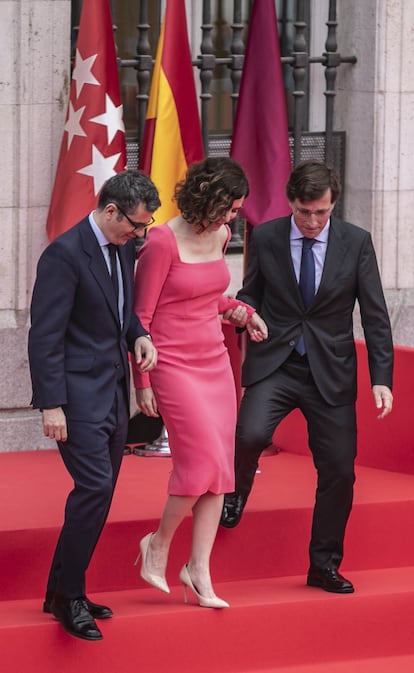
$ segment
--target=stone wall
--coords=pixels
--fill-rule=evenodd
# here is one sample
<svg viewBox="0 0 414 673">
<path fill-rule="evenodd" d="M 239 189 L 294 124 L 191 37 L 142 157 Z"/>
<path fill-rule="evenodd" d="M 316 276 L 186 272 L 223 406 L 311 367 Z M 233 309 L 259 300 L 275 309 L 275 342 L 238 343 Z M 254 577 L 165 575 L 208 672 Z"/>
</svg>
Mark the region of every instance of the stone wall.
<svg viewBox="0 0 414 673">
<path fill-rule="evenodd" d="M 356 54 L 358 61 L 356 66 L 340 68 L 335 123 L 337 129 L 346 129 L 347 137 L 345 217 L 349 220 L 371 230 L 391 316 L 395 344 L 414 346 L 414 165 L 414 80 L 412 76 L 414 57 L 414 4 L 395 0 L 378 1 L 374 0 L 349 0 L 338 2 L 341 49 L 346 53 Z"/>
<path fill-rule="evenodd" d="M 2 360 L 2 383 L 0 387 L 0 451 L 7 451 L 49 447 L 54 445 L 42 437 L 39 412 L 32 411 L 29 406 L 31 393 L 27 357 L 28 310 L 37 260 L 46 243 L 45 223 L 52 182 L 61 140 L 63 122 L 66 111 L 69 77 L 70 0 L 0 0 L 0 49 L 2 66 L 0 77 L 0 133 L 2 141 L 2 188 L 0 192 L 1 250 L 0 275 L 0 349 Z"/>
</svg>

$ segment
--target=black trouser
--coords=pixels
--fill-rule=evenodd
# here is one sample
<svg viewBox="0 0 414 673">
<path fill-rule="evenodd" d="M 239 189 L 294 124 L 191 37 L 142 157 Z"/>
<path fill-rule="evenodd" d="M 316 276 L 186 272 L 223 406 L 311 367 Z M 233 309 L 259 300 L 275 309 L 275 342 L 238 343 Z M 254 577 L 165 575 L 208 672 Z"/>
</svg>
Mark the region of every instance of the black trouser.
<svg viewBox="0 0 414 673">
<path fill-rule="evenodd" d="M 356 454 L 356 422 L 355 405 L 333 406 L 327 404 L 317 390 L 305 358 L 293 356 L 279 369 L 263 380 L 246 388 L 241 404 L 237 425 L 235 466 L 236 472 L 236 491 L 247 496 L 251 490 L 261 451 L 272 443 L 273 433 L 281 421 L 295 408 L 299 408 L 307 421 L 309 445 L 318 476 L 310 545 L 309 550 L 311 564 L 318 567 L 339 567 L 343 556 L 343 543 L 346 526 L 352 506 L 354 480 L 354 462 Z"/>
<path fill-rule="evenodd" d="M 125 382 L 120 382 L 117 388 L 113 406 L 106 420 L 97 424 L 68 420 L 68 442 L 58 442 L 59 450 L 66 467 L 74 482 L 74 488 L 69 494 L 66 502 L 64 523 L 57 544 L 52 563 L 47 586 L 48 591 L 58 593 L 69 600 L 85 595 L 85 574 L 108 514 L 123 455 L 127 431 L 129 411 L 126 403 Z"/>
</svg>

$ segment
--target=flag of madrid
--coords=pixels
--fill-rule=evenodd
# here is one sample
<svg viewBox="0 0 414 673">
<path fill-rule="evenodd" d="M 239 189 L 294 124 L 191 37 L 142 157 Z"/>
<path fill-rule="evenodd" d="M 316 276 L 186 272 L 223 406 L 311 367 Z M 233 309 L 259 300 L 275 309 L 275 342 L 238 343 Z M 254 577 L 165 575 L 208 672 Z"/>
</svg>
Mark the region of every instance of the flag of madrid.
<svg viewBox="0 0 414 673">
<path fill-rule="evenodd" d="M 126 151 L 124 126 L 111 14 L 109 0 L 83 0 L 74 67 L 72 76 L 67 114 L 47 221 L 47 233 L 50 240 L 70 228 L 96 207 L 98 193 L 106 180 L 126 167 Z"/>
</svg>

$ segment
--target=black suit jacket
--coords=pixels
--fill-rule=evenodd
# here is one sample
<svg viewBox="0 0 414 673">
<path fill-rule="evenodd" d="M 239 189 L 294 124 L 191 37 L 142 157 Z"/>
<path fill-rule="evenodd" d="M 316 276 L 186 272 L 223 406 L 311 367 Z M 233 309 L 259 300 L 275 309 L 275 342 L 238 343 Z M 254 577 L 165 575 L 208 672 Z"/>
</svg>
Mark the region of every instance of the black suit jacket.
<svg viewBox="0 0 414 673">
<path fill-rule="evenodd" d="M 50 243 L 40 257 L 31 305 L 31 327 L 29 333 L 29 357 L 33 389 L 33 408 L 48 408 L 62 406 L 68 418 L 83 421 L 99 422 L 106 418 L 113 403 L 116 383 L 124 375 L 126 384 L 125 391 L 129 402 L 129 373 L 128 350 L 132 352 L 136 338 L 147 333 L 133 311 L 133 277 L 136 254 L 133 240 L 118 249 L 124 284 L 124 323 L 121 330 L 114 292 L 103 254 L 88 219 L 86 218 Z"/>
<path fill-rule="evenodd" d="M 327 403 L 333 405 L 351 404 L 356 399 L 356 356 L 353 332 L 353 311 L 356 299 L 359 304 L 368 353 L 372 385 L 383 384 L 392 387 L 393 353 L 391 330 L 376 259 L 370 234 L 361 228 L 333 217 L 331 219 L 327 251 L 320 286 L 308 310 L 304 307 L 294 270 L 290 249 L 290 216 L 264 223 L 253 230 L 249 247 L 247 271 L 242 290 L 238 294 L 238 298 L 254 306 L 262 316 L 269 328 L 269 339 L 260 343 L 249 342 L 243 367 L 242 380 L 243 386 L 248 386 L 262 379 L 280 367 L 292 351 L 302 330 L 305 338 L 309 363 L 316 386 Z"/>
</svg>

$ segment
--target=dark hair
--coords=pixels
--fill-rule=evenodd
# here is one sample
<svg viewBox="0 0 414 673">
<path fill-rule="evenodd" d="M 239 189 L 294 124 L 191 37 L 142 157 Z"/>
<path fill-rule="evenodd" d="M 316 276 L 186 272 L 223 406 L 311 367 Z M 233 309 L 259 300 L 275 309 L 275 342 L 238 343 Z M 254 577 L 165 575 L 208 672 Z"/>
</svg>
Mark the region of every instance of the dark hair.
<svg viewBox="0 0 414 673">
<path fill-rule="evenodd" d="M 331 203 L 337 202 L 341 192 L 341 188 L 338 175 L 335 169 L 328 166 L 322 161 L 313 159 L 300 162 L 292 172 L 286 187 L 286 194 L 289 201 L 293 202 L 296 198 L 302 202 L 307 202 L 316 200 L 321 198 L 329 188 L 331 191 Z"/>
<path fill-rule="evenodd" d="M 234 201 L 248 195 L 249 191 L 249 185 L 245 174 L 239 163 L 228 157 L 211 157 L 202 161 L 191 164 L 187 171 L 185 179 L 176 185 L 174 198 L 185 220 L 191 224 L 197 224 L 203 230 L 201 223 L 206 220 L 210 225 L 222 217 L 231 207 Z"/>
<path fill-rule="evenodd" d="M 113 202 L 118 205 L 125 213 L 132 212 L 141 204 L 150 212 L 157 210 L 161 204 L 159 197 L 157 188 L 149 177 L 143 171 L 126 170 L 116 174 L 107 180 L 104 184 L 99 195 L 97 208 L 102 211 L 108 204 Z"/>
</svg>

